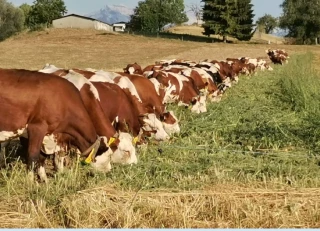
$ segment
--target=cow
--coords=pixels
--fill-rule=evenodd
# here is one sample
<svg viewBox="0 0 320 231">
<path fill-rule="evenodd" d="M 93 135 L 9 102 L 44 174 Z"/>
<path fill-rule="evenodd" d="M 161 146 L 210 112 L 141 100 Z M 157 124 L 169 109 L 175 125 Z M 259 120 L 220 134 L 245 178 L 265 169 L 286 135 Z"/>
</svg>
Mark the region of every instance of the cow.
<svg viewBox="0 0 320 231">
<path fill-rule="evenodd" d="M 200 95 L 200 91 L 195 87 L 194 80 L 183 75 L 170 72 L 163 71 L 155 72 L 153 77 L 169 91 L 170 91 L 170 95 L 167 98 L 171 100 L 165 103 L 178 102 L 178 105 L 181 106 L 190 107 L 191 111 L 195 113 L 201 113 L 207 111 L 206 106 L 206 95 Z"/>
<path fill-rule="evenodd" d="M 0 69 L 0 85 L 2 90 L 0 92 L 0 142 L 20 137 L 28 138 L 27 168 L 31 177 L 34 177 L 33 171 L 37 170 L 40 179 L 46 182 L 48 182 L 44 166 L 44 158 L 40 155 L 40 151 L 46 138 L 50 141 L 55 141 L 53 149 L 62 149 L 65 144 L 69 142 L 75 146 L 83 153 L 80 155 L 88 157 L 86 161 L 93 164 L 96 168 L 102 171 L 109 170 L 110 163 L 109 159 L 111 154 L 109 146 L 97 133 L 90 117 L 85 107 L 78 90 L 73 84 L 66 80 L 53 75 L 32 71 L 16 69 Z"/>
<path fill-rule="evenodd" d="M 288 53 L 283 50 L 278 49 L 274 50 L 269 49 L 267 50 L 266 51 L 266 52 L 268 56 L 272 62 L 272 63 L 277 64 L 283 65 L 284 63 L 288 63 L 288 60 L 287 60 L 289 57 Z"/>
<path fill-rule="evenodd" d="M 152 122 L 154 128 L 157 128 L 157 133 L 155 134 L 155 138 L 160 136 L 160 131 L 162 130 L 160 124 L 164 127 L 165 131 L 168 135 L 175 133 L 179 133 L 180 129 L 177 118 L 174 116 L 173 112 L 166 112 L 165 106 L 162 102 L 155 89 L 152 83 L 146 78 L 140 75 L 133 75 L 117 72 L 121 76 L 114 79 L 115 82 L 124 88 L 129 85 L 127 92 L 128 96 L 130 88 L 131 88 L 130 96 L 134 98 L 133 99 L 135 104 L 138 109 L 140 115 L 147 115 L 149 117 L 151 116 L 152 118 L 146 118 L 145 121 Z M 164 113 L 168 113 L 172 116 L 165 116 Z M 163 119 L 163 121 L 156 121 L 160 119 Z M 131 82 L 133 86 L 128 84 Z M 156 115 L 154 116 L 150 114 Z"/>
<path fill-rule="evenodd" d="M 192 79 L 193 79 L 195 85 L 198 90 L 203 93 L 206 94 L 209 99 L 213 102 L 215 102 L 220 101 L 221 97 L 221 92 L 211 76 L 208 72 L 200 68 L 177 65 L 170 65 L 164 68 L 163 67 L 163 71 L 176 73 L 177 74 L 181 74 Z"/>
<path fill-rule="evenodd" d="M 169 139 L 169 134 L 178 133 L 180 132 L 180 128 L 177 120 L 172 111 L 168 112 L 173 116 L 163 116 L 163 113 L 165 113 L 165 105 L 162 104 L 153 87 L 152 83 L 145 78 L 139 75 L 132 75 L 124 73 L 107 72 L 100 70 L 101 71 L 91 72 L 89 76 L 89 74 L 85 75 L 91 82 L 109 82 L 111 81 L 121 87 L 124 91 L 131 99 L 138 111 L 140 119 L 142 123 L 143 130 L 148 133 L 150 132 L 154 133 L 154 138 L 158 140 L 164 140 Z M 159 121 L 160 118 L 164 119 L 164 121 Z M 155 113 L 156 116 L 150 115 Z M 148 88 L 148 91 L 144 90 Z"/>
<path fill-rule="evenodd" d="M 118 131 L 130 133 L 139 140 L 138 138 L 140 134 L 141 130 L 138 111 L 136 109 L 130 97 L 128 97 L 125 93 L 122 88 L 115 84 L 106 82 L 92 82 L 92 83 L 98 91 L 101 101 L 101 106 L 105 114 L 109 119 L 111 121 L 115 121 L 114 125 Z"/>
<path fill-rule="evenodd" d="M 143 75 L 147 77 L 148 75 L 148 73 L 158 70 L 161 70 L 163 67 L 164 66 L 160 64 L 158 65 L 149 65 L 142 69 L 141 66 L 136 63 L 132 64 L 128 64 L 126 68 L 123 68 L 124 73 L 129 74 L 136 74 Z"/>
<path fill-rule="evenodd" d="M 101 102 L 100 98 L 99 93 L 93 84 L 86 78 L 82 75 L 72 70 L 64 70 L 60 69 L 57 71 L 53 72 L 53 74 L 59 74 L 59 76 L 66 79 L 75 85 L 78 89 L 89 115 L 92 120 L 98 134 L 108 140 L 113 137 L 117 134 L 117 132 L 110 122 L 114 120 L 109 120 L 109 116 L 108 118 L 101 107 Z M 114 143 L 118 146 L 113 151 L 112 157 L 117 156 L 120 158 L 113 158 L 112 162 L 115 163 L 130 164 L 137 163 L 136 151 L 132 143 L 133 139 L 130 134 L 126 134 L 122 132 L 118 142 Z M 45 68 L 39 71 L 42 72 L 51 72 L 56 69 Z M 122 160 L 121 162 L 114 160 Z M 107 102 L 110 103 L 110 101 Z"/>
<path fill-rule="evenodd" d="M 135 62 L 134 64 L 129 64 L 124 68 L 123 69 L 124 73 L 133 74 L 141 74 L 143 73 L 142 70 L 141 66 Z"/>
</svg>

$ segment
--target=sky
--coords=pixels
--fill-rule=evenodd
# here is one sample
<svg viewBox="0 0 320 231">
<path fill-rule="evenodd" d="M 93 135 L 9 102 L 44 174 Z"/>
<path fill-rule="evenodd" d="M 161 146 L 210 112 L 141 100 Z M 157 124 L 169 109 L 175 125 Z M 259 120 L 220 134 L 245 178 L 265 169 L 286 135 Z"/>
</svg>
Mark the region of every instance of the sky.
<svg viewBox="0 0 320 231">
<path fill-rule="evenodd" d="M 77 14 L 84 15 L 97 11 L 104 7 L 106 5 L 124 5 L 128 7 L 132 8 L 136 7 L 139 0 L 64 0 L 68 10 L 68 13 L 73 13 Z M 273 15 L 271 16 L 277 17 L 281 15 L 282 11 L 279 6 L 284 0 L 252 0 L 252 4 L 254 5 L 254 15 L 255 13 L 254 22 L 260 17 L 267 13 Z M 34 0 L 7 0 L 17 6 L 18 6 L 24 3 L 32 4 Z M 186 6 L 193 4 L 197 4 L 200 5 L 201 0 L 184 0 Z M 187 6 L 185 10 L 188 10 Z"/>
</svg>

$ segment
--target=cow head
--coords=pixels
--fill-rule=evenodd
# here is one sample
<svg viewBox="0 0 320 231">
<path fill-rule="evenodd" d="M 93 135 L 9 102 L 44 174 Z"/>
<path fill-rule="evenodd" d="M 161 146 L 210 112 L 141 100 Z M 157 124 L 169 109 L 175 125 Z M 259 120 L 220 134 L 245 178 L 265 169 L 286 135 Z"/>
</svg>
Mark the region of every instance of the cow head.
<svg viewBox="0 0 320 231">
<path fill-rule="evenodd" d="M 176 133 L 180 133 L 180 129 L 179 122 L 175 115 L 173 111 L 163 113 L 160 117 L 160 119 L 162 122 L 164 129 L 167 133 L 169 135 Z"/>
<path fill-rule="evenodd" d="M 191 108 L 191 112 L 199 114 L 200 113 L 202 113 L 207 112 L 206 103 L 206 96 L 204 95 L 199 95 L 201 96 L 197 96 L 192 99 L 191 104 L 192 105 Z"/>
<path fill-rule="evenodd" d="M 112 163 L 129 164 L 136 164 L 137 162 L 136 151 L 134 146 L 133 145 L 133 138 L 129 133 L 121 132 L 119 134 L 119 142 L 116 149 L 111 156 L 111 161 Z"/>
<path fill-rule="evenodd" d="M 123 68 L 124 73 L 133 74 L 142 74 L 142 69 L 140 65 L 139 66 L 136 62 L 133 64 L 128 64 L 126 68 Z"/>
<path fill-rule="evenodd" d="M 164 129 L 163 125 L 159 119 L 158 119 L 154 113 L 150 113 L 140 116 L 140 118 L 139 118 L 143 125 L 142 128 L 146 133 L 150 133 L 150 135 L 154 137 L 157 140 L 164 141 L 162 140 L 167 140 L 170 138 L 166 131 Z"/>
<path fill-rule="evenodd" d="M 99 148 L 95 157 L 90 161 L 85 161 L 91 163 L 91 166 L 95 169 L 102 172 L 109 172 L 111 169 L 111 155 L 113 154 L 113 150 L 115 150 L 118 143 L 119 143 L 119 139 L 114 137 L 112 137 L 109 139 L 106 138 L 108 137 L 100 137 L 101 140 Z"/>
</svg>

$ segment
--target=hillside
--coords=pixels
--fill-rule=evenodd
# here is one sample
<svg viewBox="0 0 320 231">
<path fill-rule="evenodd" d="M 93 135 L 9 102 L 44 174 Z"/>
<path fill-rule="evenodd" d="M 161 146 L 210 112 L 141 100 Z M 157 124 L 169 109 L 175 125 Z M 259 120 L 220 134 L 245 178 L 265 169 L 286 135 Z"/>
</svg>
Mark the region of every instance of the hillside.
<svg viewBox="0 0 320 231">
<path fill-rule="evenodd" d="M 61 67 L 70 68 L 74 67 L 85 68 L 89 67 L 113 70 L 122 70 L 128 63 L 137 62 L 144 66 L 145 65 L 151 64 L 160 59 L 173 58 L 180 58 L 197 60 L 201 60 L 205 58 L 214 59 L 224 59 L 228 57 L 238 57 L 242 56 L 257 57 L 266 57 L 265 50 L 271 47 L 269 44 L 236 44 L 210 43 L 189 42 L 185 41 L 146 37 L 134 35 L 111 33 L 106 33 L 101 31 L 78 29 L 49 29 L 49 30 L 38 32 L 24 33 L 0 43 L 0 59 L 1 67 L 6 68 L 16 68 L 39 69 L 43 67 L 46 63 L 51 63 Z M 294 46 L 272 45 L 272 48 L 284 48 L 291 53 L 302 52 L 309 50 L 318 51 L 318 47 L 310 46 Z"/>
</svg>

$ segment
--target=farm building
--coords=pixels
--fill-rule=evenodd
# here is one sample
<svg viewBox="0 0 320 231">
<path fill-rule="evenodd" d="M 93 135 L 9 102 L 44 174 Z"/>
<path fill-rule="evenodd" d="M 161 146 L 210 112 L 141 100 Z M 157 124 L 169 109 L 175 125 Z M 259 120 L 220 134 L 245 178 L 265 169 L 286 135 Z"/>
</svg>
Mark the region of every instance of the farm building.
<svg viewBox="0 0 320 231">
<path fill-rule="evenodd" d="M 116 22 L 118 23 L 114 23 L 113 26 L 113 30 L 117 32 L 124 32 L 126 27 L 126 23 L 124 22 Z"/>
<path fill-rule="evenodd" d="M 113 31 L 113 26 L 106 23 L 92 18 L 79 15 L 75 14 L 70 14 L 54 20 L 52 22 L 53 27 L 56 28 L 72 28 L 89 29 L 89 28 L 98 30 Z"/>
</svg>

